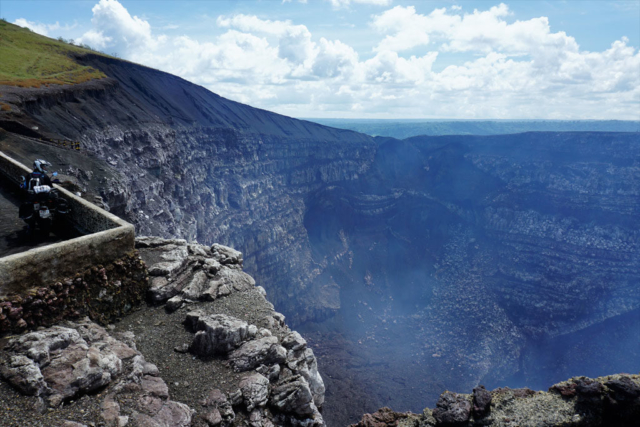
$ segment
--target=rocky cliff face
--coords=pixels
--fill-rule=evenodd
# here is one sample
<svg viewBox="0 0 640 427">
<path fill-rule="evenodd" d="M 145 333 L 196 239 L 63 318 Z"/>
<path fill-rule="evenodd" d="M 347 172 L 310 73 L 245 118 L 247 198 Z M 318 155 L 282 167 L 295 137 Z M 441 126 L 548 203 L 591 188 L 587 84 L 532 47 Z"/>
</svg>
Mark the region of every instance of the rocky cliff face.
<svg viewBox="0 0 640 427">
<path fill-rule="evenodd" d="M 99 195 L 112 211 L 135 224 L 139 233 L 226 244 L 244 252 L 246 270 L 265 286 L 274 304 L 311 339 L 328 386 L 325 417 L 331 425 L 344 425 L 386 404 L 400 410 L 418 410 L 427 402 L 435 403 L 442 389 L 470 389 L 479 383 L 541 386 L 575 375 L 597 376 L 620 371 L 637 371 L 637 365 L 640 298 L 636 284 L 640 273 L 639 238 L 640 153 L 636 133 L 536 133 L 487 137 L 419 137 L 402 141 L 366 136 L 287 118 L 229 101 L 171 75 L 120 61 L 89 56 L 77 59 L 103 71 L 110 78 L 78 86 L 37 90 L 2 88 L 3 100 L 13 106 L 11 113 L 2 113 L 2 127 L 82 140 L 83 148 L 104 162 L 99 178 L 90 171 L 74 171 L 81 184 Z M 178 304 L 185 290 L 165 289 Z"/>
</svg>

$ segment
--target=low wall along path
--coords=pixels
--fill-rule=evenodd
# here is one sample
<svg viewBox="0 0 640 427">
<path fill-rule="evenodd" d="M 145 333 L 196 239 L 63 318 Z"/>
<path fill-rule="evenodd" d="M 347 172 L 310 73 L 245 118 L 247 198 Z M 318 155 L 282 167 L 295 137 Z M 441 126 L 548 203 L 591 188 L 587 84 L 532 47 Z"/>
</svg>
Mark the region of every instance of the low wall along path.
<svg viewBox="0 0 640 427">
<path fill-rule="evenodd" d="M 133 226 L 114 215 L 90 203 L 55 184 L 53 185 L 69 203 L 71 210 L 69 218 L 73 225 L 86 235 L 76 238 L 29 250 L 0 258 L 0 299 L 10 294 L 26 294 L 31 289 L 48 284 L 94 266 L 109 264 L 133 252 L 135 235 Z M 30 169 L 0 151 L 0 179 L 7 180 L 19 185 L 19 177 L 32 171 Z"/>
</svg>

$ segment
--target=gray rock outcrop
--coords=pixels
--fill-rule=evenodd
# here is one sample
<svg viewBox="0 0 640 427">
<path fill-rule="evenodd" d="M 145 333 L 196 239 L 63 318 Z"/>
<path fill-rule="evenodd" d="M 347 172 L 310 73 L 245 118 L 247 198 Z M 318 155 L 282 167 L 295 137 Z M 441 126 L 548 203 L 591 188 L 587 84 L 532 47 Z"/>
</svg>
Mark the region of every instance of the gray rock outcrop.
<svg viewBox="0 0 640 427">
<path fill-rule="evenodd" d="M 258 329 L 249 325 L 245 322 L 235 318 L 221 314 L 207 315 L 200 311 L 195 311 L 187 314 L 185 322 L 192 330 L 196 331 L 194 339 L 191 345 L 191 351 L 195 354 L 203 356 L 222 354 L 226 354 L 236 349 L 246 341 L 255 337 Z"/>
<path fill-rule="evenodd" d="M 257 408 L 262 408 L 266 406 L 268 399 L 270 390 L 269 381 L 267 378 L 258 373 L 252 373 L 252 374 L 244 378 L 239 385 L 246 408 L 250 412 Z"/>
<path fill-rule="evenodd" d="M 225 402 L 232 402 L 233 406 L 244 405 L 252 424 L 260 426 L 273 419 L 278 419 L 282 422 L 312 426 L 323 426 L 324 422 L 318 408 L 322 406 L 324 399 L 324 383 L 317 369 L 317 363 L 312 350 L 307 348 L 305 340 L 296 332 L 288 332 L 280 341 L 277 336 L 271 335 L 257 337 L 257 327 L 230 316 L 220 314 L 208 315 L 201 311 L 188 312 L 185 322 L 195 333 L 190 349 L 192 353 L 203 357 L 216 356 L 225 356 L 235 372 L 254 371 L 240 381 L 238 390 L 227 397 L 220 394 L 219 390 L 212 391 L 206 404 L 215 408 L 205 416 L 210 425 L 222 424 L 223 414 L 219 408 L 226 407 L 227 419 L 233 419 Z M 265 414 L 263 410 L 268 405 L 275 414 L 273 418 Z"/>
<path fill-rule="evenodd" d="M 387 408 L 382 409 L 374 414 L 367 414 L 358 424 L 354 424 L 350 427 L 389 427 L 393 426 L 416 427 L 453 427 L 457 426 L 474 427 L 487 426 L 506 427 L 516 425 L 524 427 L 555 426 L 571 426 L 592 427 L 609 426 L 630 427 L 636 425 L 640 415 L 640 375 L 621 374 L 593 379 L 584 377 L 578 377 L 553 385 L 547 392 L 524 389 L 499 388 L 490 392 L 481 387 L 476 388 L 472 395 L 452 393 L 448 391 L 442 394 L 434 410 L 426 409 L 421 415 L 396 413 Z"/>
<path fill-rule="evenodd" d="M 150 294 L 152 301 L 159 303 L 167 302 L 167 310 L 172 311 L 182 306 L 183 302 L 206 301 L 212 301 L 220 297 L 226 296 L 233 292 L 253 289 L 256 281 L 242 270 L 243 257 L 241 253 L 223 245 L 215 244 L 209 248 L 199 244 L 188 244 L 185 240 L 177 239 L 162 239 L 155 237 L 137 237 L 136 246 L 140 251 L 143 260 L 147 263 L 150 275 L 152 276 Z"/>
<path fill-rule="evenodd" d="M 200 402 L 203 408 L 199 417 L 210 426 L 230 426 L 245 422 L 253 426 L 286 425 L 325 426 L 320 410 L 324 402 L 325 389 L 323 380 L 318 371 L 317 361 L 303 336 L 285 326 L 283 315 L 274 311 L 273 306 L 265 298 L 264 288 L 256 287 L 254 279 L 242 271 L 243 258 L 241 253 L 223 245 L 215 244 L 210 247 L 178 240 L 165 240 L 153 237 L 137 238 L 136 245 L 142 258 L 156 275 L 150 292 L 153 302 L 166 302 L 165 309 L 176 319 L 182 318 L 185 328 L 192 334 L 190 343 L 174 343 L 172 350 L 181 354 L 187 352 L 204 360 L 217 359 L 229 367 L 229 377 L 237 374 L 238 382 L 222 391 L 219 384 L 212 383 L 207 396 Z M 251 296 L 260 308 L 262 315 L 256 318 L 256 324 L 250 323 L 224 311 L 220 312 L 216 307 L 232 308 L 235 304 L 246 305 L 244 296 Z M 247 306 L 242 315 L 250 314 L 252 309 Z M 167 268 L 167 262 L 173 263 L 171 268 Z"/>
<path fill-rule="evenodd" d="M 85 394 L 107 385 L 122 373 L 123 361 L 135 356 L 136 352 L 108 335 L 104 329 L 86 321 L 75 328 L 56 326 L 40 331 L 31 332 L 12 339 L 5 348 L 7 360 L 0 370 L 0 374 L 15 387 L 26 394 L 46 397 L 52 406 L 57 406 L 65 400 L 81 394 Z"/>
<path fill-rule="evenodd" d="M 286 352 L 282 346 L 278 344 L 278 338 L 273 336 L 265 337 L 248 341 L 243 344 L 237 349 L 228 354 L 232 366 L 237 372 L 241 372 L 255 369 L 262 365 L 273 366 L 271 365 L 282 363 L 286 360 Z"/>
<path fill-rule="evenodd" d="M 171 400 L 168 388 L 154 364 L 147 362 L 137 350 L 111 335 L 103 328 L 87 319 L 76 323 L 69 322 L 64 326 L 56 326 L 24 334 L 10 339 L 2 354 L 2 363 L 0 367 L 0 376 L 24 394 L 45 399 L 46 405 L 56 409 L 72 399 L 87 398 L 90 393 L 99 403 L 101 421 L 104 425 L 122 427 L 132 421 L 137 425 L 157 427 L 186 427 L 191 425 L 192 411 L 187 405 Z M 76 421 L 64 420 L 64 425 L 72 426 Z M 102 392 L 97 395 L 91 394 L 98 390 Z M 133 338 L 125 335 L 125 341 Z"/>
</svg>

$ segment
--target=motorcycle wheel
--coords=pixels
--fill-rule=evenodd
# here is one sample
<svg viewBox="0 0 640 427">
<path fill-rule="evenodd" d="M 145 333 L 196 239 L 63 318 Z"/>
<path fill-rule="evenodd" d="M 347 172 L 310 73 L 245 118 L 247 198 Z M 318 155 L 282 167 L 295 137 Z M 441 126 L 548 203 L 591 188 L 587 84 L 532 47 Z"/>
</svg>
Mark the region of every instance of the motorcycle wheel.
<svg viewBox="0 0 640 427">
<path fill-rule="evenodd" d="M 38 240 L 39 240 L 37 223 L 33 218 L 28 221 L 25 221 L 27 225 L 25 228 L 25 238 L 29 241 L 34 242 Z"/>
<path fill-rule="evenodd" d="M 51 220 L 40 221 L 39 226 L 42 237 L 47 238 L 48 238 L 51 230 Z"/>
</svg>

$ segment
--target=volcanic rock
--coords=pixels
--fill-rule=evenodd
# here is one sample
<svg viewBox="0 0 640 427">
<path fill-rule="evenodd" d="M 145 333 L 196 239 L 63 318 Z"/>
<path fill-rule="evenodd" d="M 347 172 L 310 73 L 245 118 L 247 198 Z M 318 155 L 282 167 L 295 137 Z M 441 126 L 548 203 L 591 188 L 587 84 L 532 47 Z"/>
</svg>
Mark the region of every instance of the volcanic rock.
<svg viewBox="0 0 640 427">
<path fill-rule="evenodd" d="M 158 376 L 158 367 L 146 361 L 139 352 L 113 337 L 103 328 L 87 319 L 76 323 L 69 322 L 64 326 L 57 326 L 23 334 L 9 340 L 2 355 L 3 359 L 0 371 L 1 377 L 25 394 L 44 397 L 49 405 L 55 408 L 72 399 L 78 399 L 99 389 L 105 391 L 100 402 L 100 416 L 107 426 L 126 426 L 130 419 L 140 425 L 185 427 L 191 425 L 192 410 L 186 405 L 170 400 L 167 384 Z M 126 395 L 127 399 L 119 399 L 120 394 Z M 72 425 L 73 421 L 65 420 L 66 425 Z"/>
<path fill-rule="evenodd" d="M 240 383 L 240 389 L 248 412 L 252 412 L 256 408 L 261 408 L 265 406 L 267 402 L 269 394 L 269 380 L 265 377 L 258 373 L 253 373 L 243 379 Z"/>
<path fill-rule="evenodd" d="M 278 344 L 278 338 L 271 336 L 248 341 L 243 344 L 237 349 L 229 353 L 230 362 L 233 368 L 238 372 L 246 371 L 254 369 L 262 365 L 270 365 L 282 363 L 286 360 L 286 351 L 282 346 Z"/>
<path fill-rule="evenodd" d="M 255 337 L 255 333 L 246 322 L 240 320 L 232 317 L 220 314 L 216 315 L 207 315 L 201 311 L 194 311 L 187 314 L 185 322 L 192 330 L 196 332 L 191 348 L 192 352 L 199 355 L 204 356 L 219 354 L 225 354 L 239 347 L 246 341 Z"/>
</svg>

